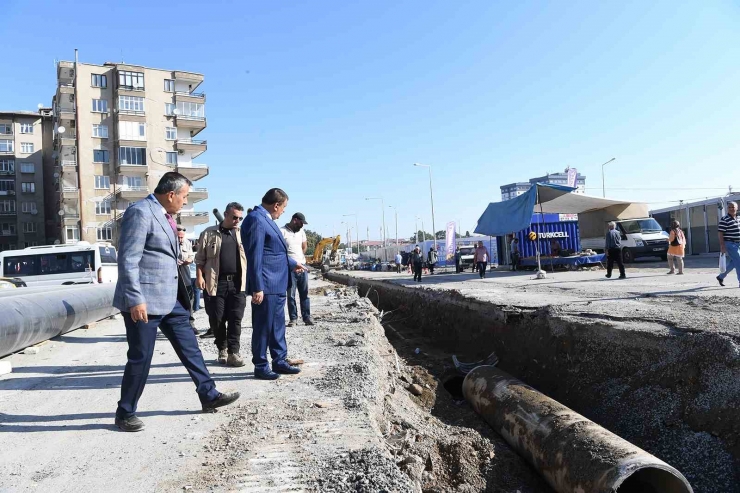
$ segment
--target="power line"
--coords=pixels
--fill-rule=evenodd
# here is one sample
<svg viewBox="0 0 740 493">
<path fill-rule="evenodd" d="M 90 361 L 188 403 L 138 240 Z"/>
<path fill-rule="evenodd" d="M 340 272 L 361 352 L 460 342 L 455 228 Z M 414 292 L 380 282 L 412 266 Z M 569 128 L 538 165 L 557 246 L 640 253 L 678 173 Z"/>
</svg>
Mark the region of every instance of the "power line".
<svg viewBox="0 0 740 493">
<path fill-rule="evenodd" d="M 679 187 L 657 188 L 642 188 L 630 187 L 628 188 L 606 188 L 606 190 L 624 190 L 631 191 L 629 190 L 650 191 L 660 191 L 683 190 L 687 191 L 698 190 L 727 190 L 727 187 L 701 187 L 697 188 L 691 187 Z M 585 190 L 599 190 L 596 188 L 585 188 Z"/>
</svg>

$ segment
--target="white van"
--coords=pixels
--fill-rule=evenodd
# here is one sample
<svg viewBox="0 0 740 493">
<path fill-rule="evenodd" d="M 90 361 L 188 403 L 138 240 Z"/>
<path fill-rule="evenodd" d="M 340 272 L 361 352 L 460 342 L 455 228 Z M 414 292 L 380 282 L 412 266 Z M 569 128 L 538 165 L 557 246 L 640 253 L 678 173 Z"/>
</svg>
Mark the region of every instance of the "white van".
<svg viewBox="0 0 740 493">
<path fill-rule="evenodd" d="M 72 245 L 66 244 L 31 247 L 21 250 L 9 250 L 0 252 L 0 277 L 9 277 L 20 278 L 29 286 L 89 284 L 98 283 L 116 283 L 118 277 L 116 249 L 108 243 L 100 243 L 92 244 L 82 241 Z"/>
<path fill-rule="evenodd" d="M 622 259 L 626 262 L 633 262 L 636 258 L 647 257 L 659 257 L 663 260 L 667 259 L 668 242 L 669 236 L 654 218 L 640 218 L 615 221 L 618 230 L 621 234 Z M 603 252 L 605 248 L 605 238 L 608 227 L 608 222 L 601 237 L 581 238 L 581 246 L 582 250 L 589 249 Z"/>
</svg>

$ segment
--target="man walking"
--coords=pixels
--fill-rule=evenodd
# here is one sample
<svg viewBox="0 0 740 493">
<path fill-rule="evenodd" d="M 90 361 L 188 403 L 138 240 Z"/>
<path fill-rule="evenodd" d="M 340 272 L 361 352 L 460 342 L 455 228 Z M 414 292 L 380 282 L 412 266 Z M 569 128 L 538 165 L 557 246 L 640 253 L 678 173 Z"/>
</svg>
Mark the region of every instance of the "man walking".
<svg viewBox="0 0 740 493">
<path fill-rule="evenodd" d="M 308 274 L 306 271 L 299 273 L 291 270 L 289 279 L 288 300 L 289 321 L 288 326 L 291 327 L 296 326 L 298 317 L 295 296 L 297 290 L 299 295 L 301 315 L 302 319 L 306 325 L 314 325 L 310 315 L 310 301 L 308 295 Z M 298 212 L 292 216 L 291 221 L 281 228 L 281 232 L 287 245 L 288 251 L 288 256 L 297 262 L 298 264 L 305 265 L 306 261 L 305 254 L 307 247 L 307 238 L 303 226 L 307 224 L 305 217 L 302 213 Z"/>
<path fill-rule="evenodd" d="M 419 246 L 416 246 L 411 254 L 410 259 L 410 263 L 413 268 L 414 277 L 414 281 L 421 282 L 422 279 L 423 256 Z"/>
<path fill-rule="evenodd" d="M 304 266 L 288 256 L 288 247 L 282 234 L 275 222 L 283 213 L 288 203 L 288 195 L 280 188 L 272 188 L 263 196 L 261 205 L 256 206 L 248 216 L 241 233 L 247 259 L 247 292 L 252 295 L 252 348 L 255 379 L 275 380 L 282 374 L 296 374 L 300 372 L 299 368 L 292 366 L 286 361 L 287 351 L 285 317 L 284 310 L 289 271 L 294 270 L 299 273 L 306 270 Z M 272 370 L 266 357 L 268 346 L 272 357 Z"/>
<path fill-rule="evenodd" d="M 430 275 L 434 274 L 434 269 L 438 260 L 438 255 L 436 250 L 433 245 L 429 250 L 427 256 L 427 261 Z"/>
<path fill-rule="evenodd" d="M 195 320 L 193 315 L 194 303 L 194 290 L 191 283 L 187 282 L 190 275 L 190 267 L 193 263 L 195 257 L 191 242 L 185 237 L 186 233 L 185 228 L 177 225 L 177 233 L 180 250 L 178 257 L 178 266 L 179 276 L 185 280 L 186 288 L 190 304 L 190 315 L 189 319 L 193 331 L 196 336 L 200 334 L 195 325 Z"/>
<path fill-rule="evenodd" d="M 606 278 L 611 278 L 614 263 L 616 260 L 620 274 L 619 279 L 626 279 L 625 270 L 622 259 L 621 244 L 621 235 L 616 228 L 616 223 L 613 221 L 608 223 L 609 230 L 606 235 L 606 239 L 607 267 L 607 271 Z"/>
<path fill-rule="evenodd" d="M 400 274 L 402 269 L 402 263 L 403 259 L 401 253 L 397 252 L 396 256 L 395 256 L 396 272 Z"/>
<path fill-rule="evenodd" d="M 484 245 L 482 241 L 479 241 L 474 253 L 474 262 L 477 267 L 479 274 L 480 278 L 483 279 L 486 277 L 486 270 L 488 262 L 490 257 L 487 249 Z"/>
<path fill-rule="evenodd" d="M 199 237 L 195 259 L 197 267 L 197 285 L 209 295 L 205 302 L 208 304 L 209 326 L 215 337 L 215 343 L 219 351 L 218 362 L 227 366 L 238 367 L 244 366 L 244 361 L 240 354 L 241 323 L 246 305 L 246 257 L 242 244 L 239 225 L 243 218 L 243 206 L 236 202 L 230 202 L 225 208 L 223 221 L 218 225 L 206 228 Z"/>
<path fill-rule="evenodd" d="M 208 371 L 189 322 L 190 306 L 184 279 L 178 273 L 179 244 L 177 238 L 177 226 L 173 217 L 186 204 L 191 182 L 179 173 L 169 172 L 164 174 L 153 194 L 129 207 L 122 218 L 119 247 L 118 278 L 112 305 L 121 311 L 125 322 L 128 345 L 128 361 L 125 367 L 121 388 L 121 396 L 116 413 L 115 423 L 121 430 L 129 432 L 142 431 L 144 423 L 135 415 L 138 401 L 144 389 L 151 365 L 158 327 L 168 339 L 195 384 L 204 412 L 215 412 L 217 408 L 230 404 L 239 398 L 239 392 L 224 394 L 218 391 Z"/>
<path fill-rule="evenodd" d="M 740 218 L 737 214 L 737 202 L 729 202 L 727 205 L 727 213 L 720 221 L 718 225 L 718 234 L 721 254 L 726 255 L 726 266 L 725 271 L 716 278 L 721 286 L 724 286 L 724 279 L 734 268 L 740 284 Z"/>
</svg>

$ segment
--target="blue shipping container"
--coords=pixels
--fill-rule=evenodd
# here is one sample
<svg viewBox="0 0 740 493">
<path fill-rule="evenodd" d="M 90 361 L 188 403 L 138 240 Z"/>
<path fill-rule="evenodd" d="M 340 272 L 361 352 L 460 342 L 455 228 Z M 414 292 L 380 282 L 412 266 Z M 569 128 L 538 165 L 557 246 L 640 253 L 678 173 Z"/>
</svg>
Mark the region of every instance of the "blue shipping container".
<svg viewBox="0 0 740 493">
<path fill-rule="evenodd" d="M 555 240 L 560 244 L 561 250 L 572 250 L 580 253 L 579 225 L 575 214 L 552 214 L 548 213 L 543 215 L 539 214 L 533 214 L 530 227 L 515 234 L 518 239 L 522 257 L 532 257 L 536 256 L 538 244 L 541 255 L 551 255 L 551 241 Z M 537 233 L 537 239 L 534 241 L 529 238 L 530 231 Z"/>
</svg>

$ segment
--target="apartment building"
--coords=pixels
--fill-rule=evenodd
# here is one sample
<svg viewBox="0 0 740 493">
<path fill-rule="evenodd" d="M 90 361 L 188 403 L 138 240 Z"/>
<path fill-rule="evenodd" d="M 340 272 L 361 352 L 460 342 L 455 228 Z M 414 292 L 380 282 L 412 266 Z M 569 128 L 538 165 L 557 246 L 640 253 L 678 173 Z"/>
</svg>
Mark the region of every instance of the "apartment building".
<svg viewBox="0 0 740 493">
<path fill-rule="evenodd" d="M 43 183 L 43 120 L 51 121 L 51 114 L 49 110 L 37 112 L 23 111 L 0 111 L 0 251 L 46 244 Z"/>
<path fill-rule="evenodd" d="M 575 187 L 574 193 L 585 194 L 585 183 L 586 177 L 575 171 L 575 169 L 566 168 L 562 173 L 548 173 L 543 176 L 530 179 L 528 182 L 519 182 L 505 185 L 500 187 L 501 193 L 501 201 L 512 199 L 523 194 L 529 190 L 531 186 L 537 183 L 544 183 L 562 185 L 567 185 L 569 172 L 576 172 Z"/>
<path fill-rule="evenodd" d="M 196 91 L 205 78 L 200 73 L 156 69 L 121 63 L 106 63 L 98 65 L 60 60 L 57 66 L 57 91 L 53 99 L 53 182 L 48 185 L 47 199 L 54 204 L 56 237 L 63 243 L 107 241 L 117 243 L 121 218 L 127 207 L 151 193 L 163 174 L 169 171 L 177 171 L 195 182 L 208 175 L 209 167 L 196 161 L 207 150 L 207 142 L 196 137 L 206 127 L 205 94 Z M 197 203 L 208 198 L 207 189 L 195 185 L 190 192 L 188 204 L 176 220 L 189 230 L 208 221 L 208 212 L 196 212 Z"/>
</svg>

